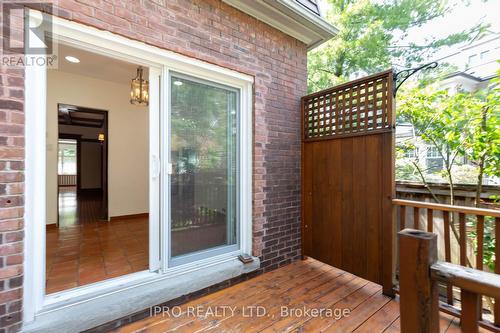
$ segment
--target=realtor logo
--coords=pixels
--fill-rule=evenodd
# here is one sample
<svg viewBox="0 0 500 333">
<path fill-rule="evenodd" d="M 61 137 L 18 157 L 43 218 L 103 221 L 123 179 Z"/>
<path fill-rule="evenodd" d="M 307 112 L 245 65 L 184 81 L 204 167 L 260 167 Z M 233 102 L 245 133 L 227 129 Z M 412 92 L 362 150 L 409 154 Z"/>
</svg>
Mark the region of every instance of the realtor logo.
<svg viewBox="0 0 500 333">
<path fill-rule="evenodd" d="M 49 13 L 53 13 L 53 7 L 52 3 L 44 2 L 3 2 L 1 10 L 2 16 L 2 65 L 13 66 L 45 65 L 53 67 L 56 57 L 53 53 L 52 30 L 52 17 Z"/>
</svg>

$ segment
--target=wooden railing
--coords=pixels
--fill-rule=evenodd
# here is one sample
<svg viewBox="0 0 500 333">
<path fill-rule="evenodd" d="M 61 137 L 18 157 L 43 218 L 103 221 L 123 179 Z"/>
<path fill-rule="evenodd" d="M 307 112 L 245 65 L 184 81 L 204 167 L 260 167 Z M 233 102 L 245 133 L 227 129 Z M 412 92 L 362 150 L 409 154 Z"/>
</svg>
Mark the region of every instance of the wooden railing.
<svg viewBox="0 0 500 333">
<path fill-rule="evenodd" d="M 172 229 L 175 230 L 226 223 L 226 209 L 221 209 L 227 199 L 228 187 L 225 180 L 221 175 L 221 172 L 205 172 L 203 173 L 197 173 L 196 178 L 193 173 L 177 174 L 172 176 L 171 185 L 172 192 L 171 194 L 173 203 L 171 209 Z"/>
<path fill-rule="evenodd" d="M 494 225 L 494 273 L 500 274 L 500 266 L 497 262 L 500 255 L 500 211 L 496 210 L 470 207 L 449 205 L 394 199 L 392 203 L 395 207 L 400 231 L 408 227 L 418 230 L 425 230 L 430 233 L 438 234 L 443 238 L 440 243 L 445 246 L 440 251 L 445 262 L 458 264 L 462 267 L 474 267 L 479 271 L 484 271 L 485 219 Z M 454 305 L 455 296 L 453 286 L 460 287 L 452 281 L 441 281 L 446 284 L 446 303 L 440 303 L 441 309 L 453 315 L 459 315 L 458 309 Z M 493 314 L 493 324 L 500 325 L 500 297 L 494 301 Z M 400 248 L 399 254 L 400 258 L 399 274 L 400 286 L 403 272 L 402 264 L 406 261 Z M 452 243 L 458 246 L 458 256 L 452 256 Z M 468 233 L 475 233 L 475 242 L 471 242 Z M 493 328 L 486 321 L 481 321 L 482 326 Z M 460 298 L 463 304 L 464 293 Z M 480 298 L 479 303 L 481 307 L 482 300 Z M 468 227 L 466 221 L 471 222 Z"/>
<path fill-rule="evenodd" d="M 462 332 L 469 333 L 478 333 L 481 320 L 481 299 L 483 294 L 500 300 L 500 275 L 489 273 L 457 265 L 437 261 L 437 234 L 411 229 L 406 229 L 399 232 L 400 266 L 400 278 L 399 282 L 401 333 L 423 332 L 436 333 L 440 331 L 439 324 L 439 292 L 438 281 L 453 285 L 461 289 L 461 300 L 460 323 Z M 488 328 L 495 330 L 493 326 Z"/>
</svg>

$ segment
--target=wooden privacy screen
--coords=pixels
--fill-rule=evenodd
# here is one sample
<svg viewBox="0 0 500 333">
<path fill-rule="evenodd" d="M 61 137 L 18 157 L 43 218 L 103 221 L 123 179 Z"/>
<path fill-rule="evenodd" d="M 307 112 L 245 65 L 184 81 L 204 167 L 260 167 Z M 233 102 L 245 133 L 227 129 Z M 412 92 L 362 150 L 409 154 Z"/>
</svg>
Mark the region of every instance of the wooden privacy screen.
<svg viewBox="0 0 500 333">
<path fill-rule="evenodd" d="M 393 77 L 392 71 L 386 71 L 303 97 L 301 101 L 303 124 L 302 163 L 302 211 L 303 253 L 307 255 L 382 285 L 386 294 L 392 294 L 393 270 L 393 221 L 391 200 L 394 194 L 394 132 Z"/>
</svg>

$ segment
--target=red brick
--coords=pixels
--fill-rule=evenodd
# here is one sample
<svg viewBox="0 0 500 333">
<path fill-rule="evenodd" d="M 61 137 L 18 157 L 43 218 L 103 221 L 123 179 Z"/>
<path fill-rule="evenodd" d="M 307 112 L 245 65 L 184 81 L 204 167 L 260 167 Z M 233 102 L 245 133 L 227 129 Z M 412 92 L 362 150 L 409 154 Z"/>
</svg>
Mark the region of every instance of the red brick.
<svg viewBox="0 0 500 333">
<path fill-rule="evenodd" d="M 18 254 L 22 253 L 23 247 L 22 241 L 17 243 L 13 243 L 5 244 L 0 245 L 0 256 L 10 255 L 14 254 Z"/>
<path fill-rule="evenodd" d="M 23 255 L 19 254 L 15 255 L 13 255 L 5 257 L 7 258 L 6 263 L 7 266 L 18 265 L 23 263 Z"/>
<path fill-rule="evenodd" d="M 14 266 L 8 266 L 0 269 L 0 278 L 3 279 L 10 278 L 22 274 L 22 265 L 18 265 Z"/>
<path fill-rule="evenodd" d="M 7 243 L 13 243 L 21 241 L 24 239 L 24 231 L 16 231 L 14 232 L 6 233 L 4 236 L 4 242 Z"/>
<path fill-rule="evenodd" d="M 21 196 L 10 196 L 6 197 L 0 197 L 0 208 L 7 207 L 14 207 L 23 205 L 23 197 Z"/>
<path fill-rule="evenodd" d="M 6 191 L 9 195 L 22 194 L 24 191 L 24 183 L 10 183 L 5 185 L 7 186 Z"/>
<path fill-rule="evenodd" d="M 23 216 L 23 209 L 21 208 L 15 207 L 17 208 L 4 208 L 0 209 L 0 220 L 3 219 L 8 219 L 19 218 Z"/>
<path fill-rule="evenodd" d="M 254 121 L 253 212 L 253 254 L 261 257 L 262 271 L 279 267 L 300 257 L 300 97 L 306 93 L 307 50 L 306 45 L 218 0 L 180 0 L 176 1 L 154 0 L 143 1 L 127 0 L 58 0 L 55 7 L 58 16 L 106 30 L 188 56 L 193 57 L 255 77 Z M 10 288 L 9 278 L 22 275 L 23 208 L 24 180 L 24 70 L 0 67 L 0 184 L 0 230 L 1 241 L 0 252 L 5 266 L 0 269 L 0 278 L 5 288 Z M 7 301 L 20 307 L 21 288 L 0 292 L 0 308 L 5 308 Z M 0 321 L 9 325 L 9 330 L 16 330 L 21 319 L 17 315 L 19 309 L 12 305 L 9 310 L 16 315 L 9 318 L 0 313 Z M 13 289 L 21 282 L 19 278 L 12 285 Z M 216 290 L 221 285 L 207 290 Z"/>
<path fill-rule="evenodd" d="M 19 230 L 23 228 L 23 223 L 21 219 L 17 219 L 19 220 L 8 220 L 0 221 L 0 232 L 15 230 Z"/>
<path fill-rule="evenodd" d="M 19 171 L 0 171 L 0 182 L 3 183 L 11 183 L 20 182 L 24 180 L 24 176 L 23 172 Z"/>
<path fill-rule="evenodd" d="M 20 299 L 21 293 L 20 294 L 21 289 L 19 287 L 18 289 L 6 291 L 0 293 L 0 303 L 4 303 Z M 1 277 L 1 272 L 4 270 L 0 270 L 0 275 Z"/>
</svg>

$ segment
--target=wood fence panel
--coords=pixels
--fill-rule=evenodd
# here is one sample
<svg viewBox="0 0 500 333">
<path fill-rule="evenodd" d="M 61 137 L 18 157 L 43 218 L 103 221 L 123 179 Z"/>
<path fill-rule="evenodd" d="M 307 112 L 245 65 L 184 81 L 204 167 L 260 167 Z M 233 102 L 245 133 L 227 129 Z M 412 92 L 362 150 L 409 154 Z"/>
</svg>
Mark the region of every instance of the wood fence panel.
<svg viewBox="0 0 500 333">
<path fill-rule="evenodd" d="M 313 181 L 305 181 L 306 177 L 302 177 L 302 251 L 304 256 L 307 253 L 312 253 L 312 234 L 311 229 L 308 222 L 313 221 L 313 213 L 312 206 L 313 208 L 312 195 L 313 192 L 312 187 Z M 302 155 L 302 171 L 307 170 L 309 179 L 311 176 L 312 178 L 313 154 L 312 148 L 308 150 L 303 150 Z M 305 175 L 303 171 L 303 176 Z"/>
<path fill-rule="evenodd" d="M 391 200 L 394 194 L 393 160 L 394 132 L 392 89 L 392 71 L 387 71 L 378 74 L 307 96 L 302 98 L 303 141 L 302 150 L 303 254 L 314 258 L 372 281 L 383 285 L 386 294 L 392 293 L 393 241 L 394 220 Z"/>
</svg>

